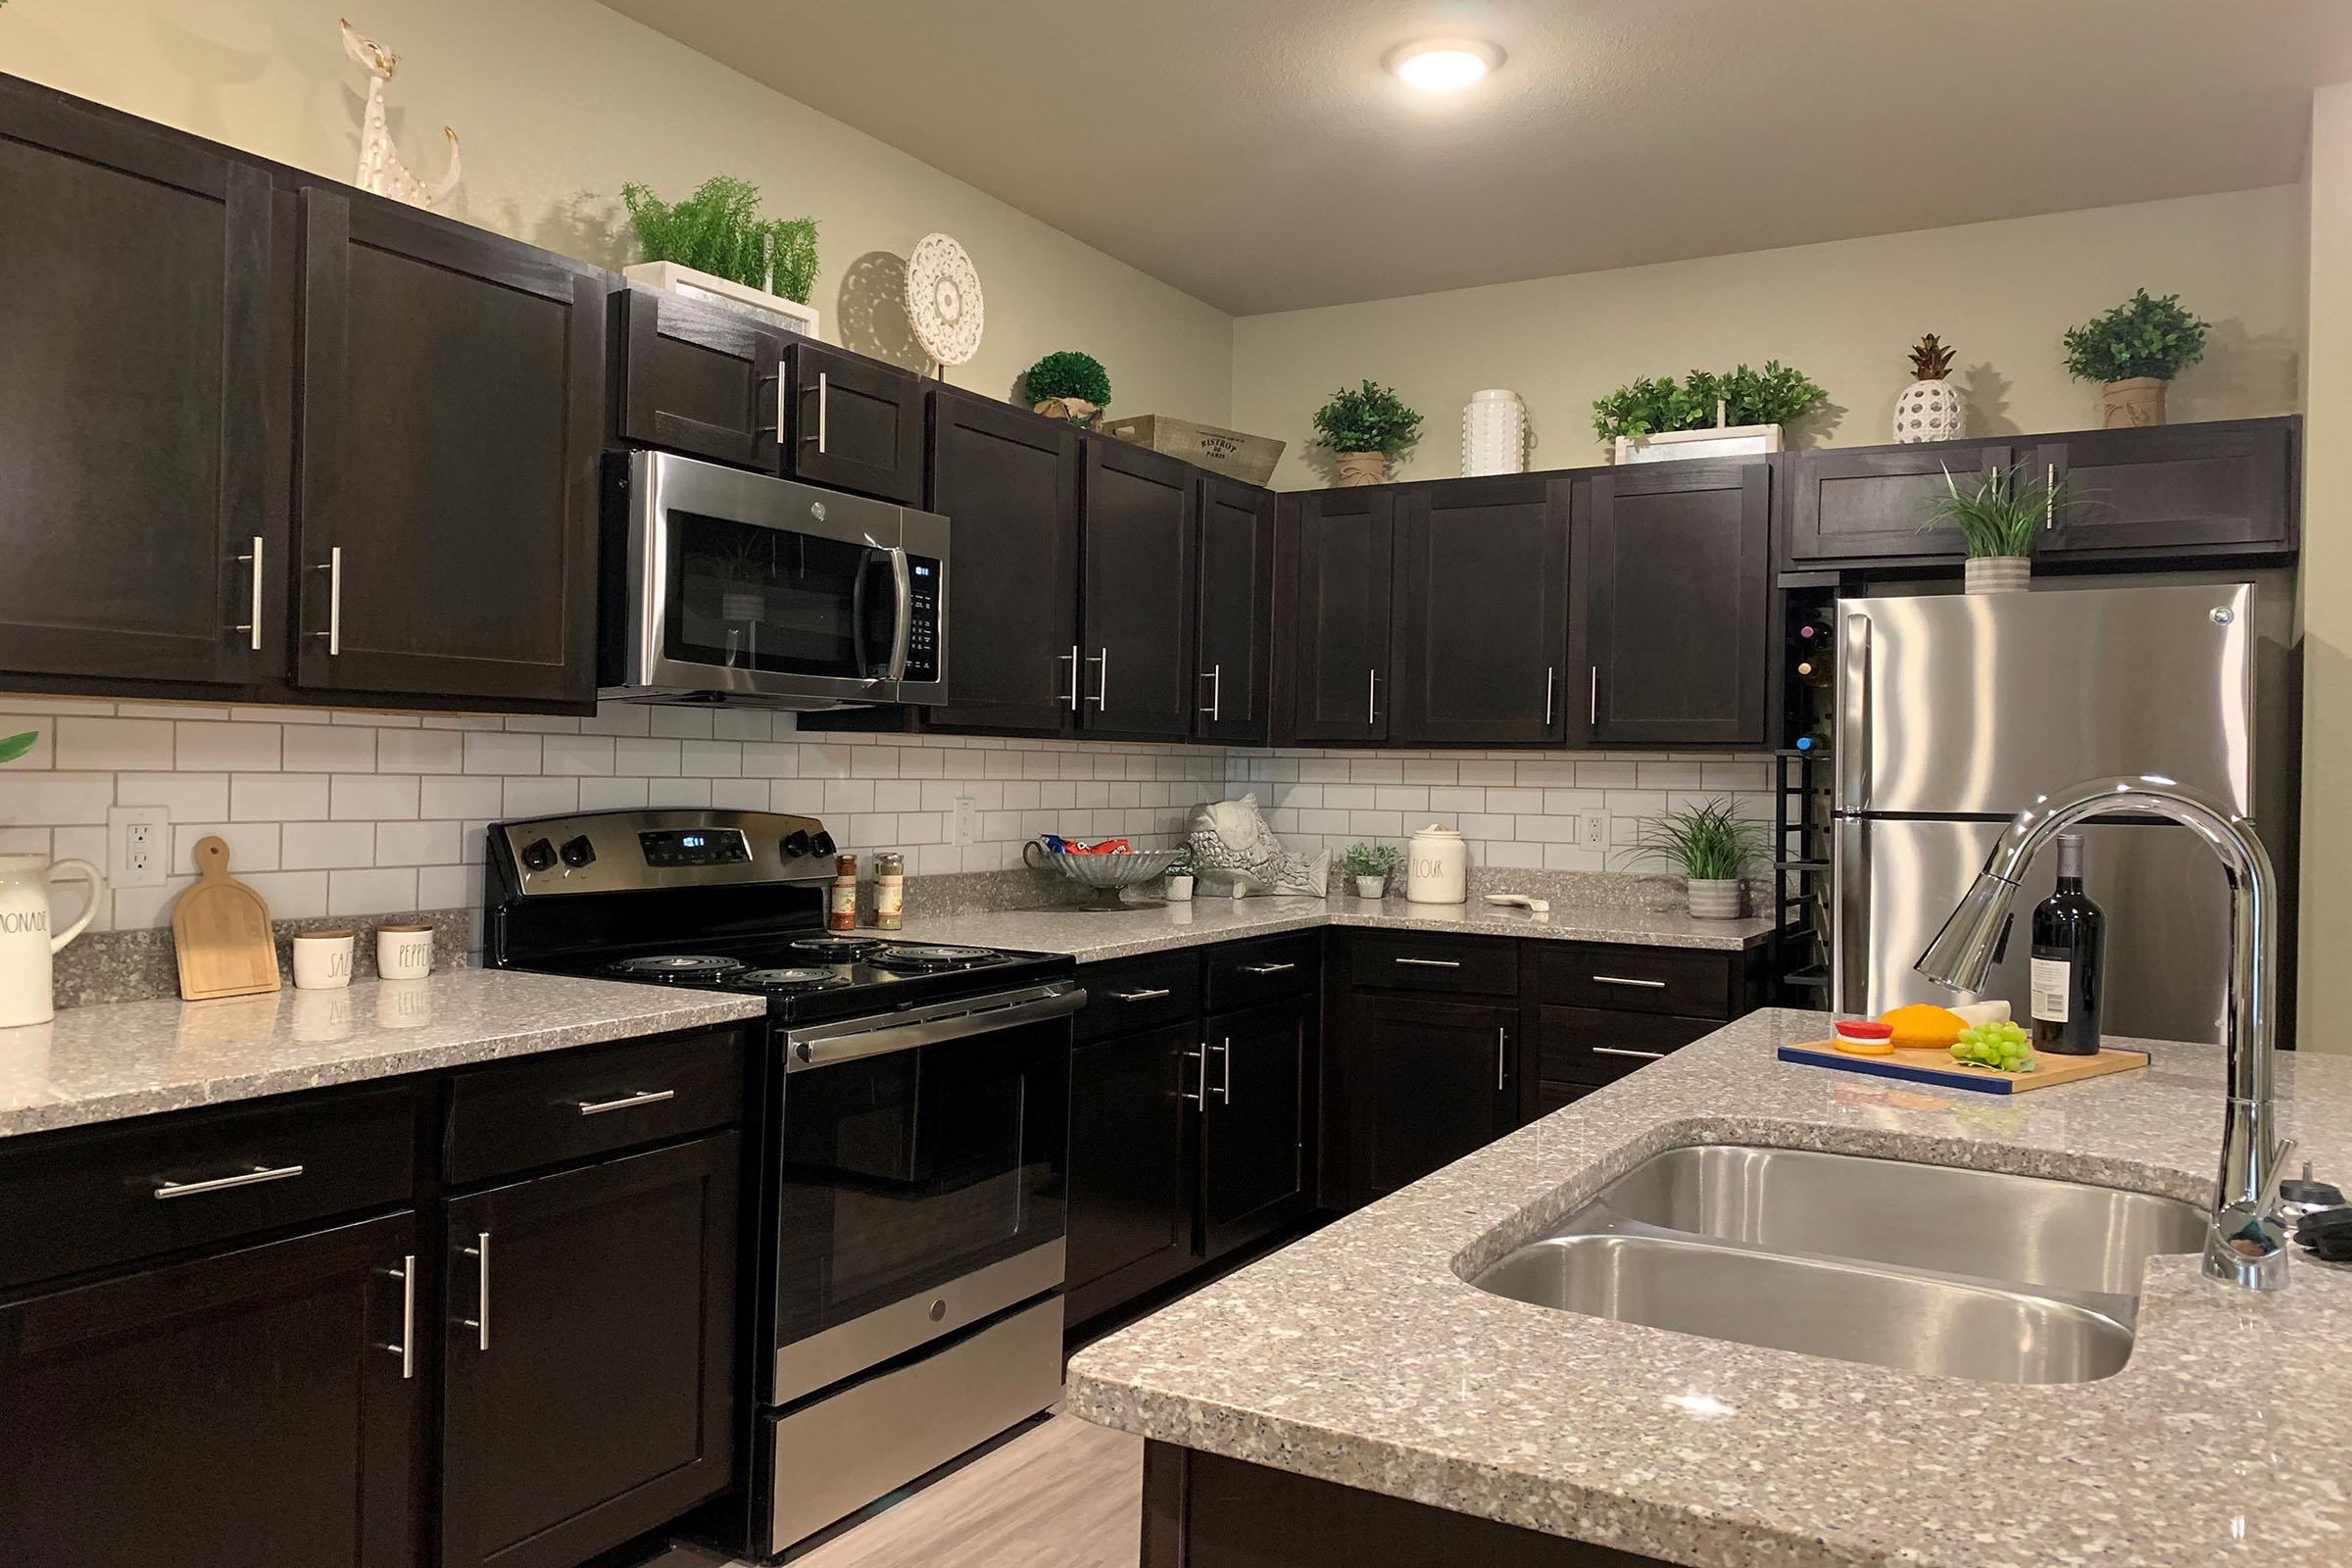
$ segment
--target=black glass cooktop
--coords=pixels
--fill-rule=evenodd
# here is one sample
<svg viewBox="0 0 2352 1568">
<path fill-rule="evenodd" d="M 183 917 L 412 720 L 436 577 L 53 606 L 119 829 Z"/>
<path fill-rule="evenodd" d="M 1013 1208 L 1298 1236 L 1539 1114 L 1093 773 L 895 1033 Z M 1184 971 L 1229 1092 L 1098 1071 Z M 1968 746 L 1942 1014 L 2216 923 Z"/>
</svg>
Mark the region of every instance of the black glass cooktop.
<svg viewBox="0 0 2352 1568">
<path fill-rule="evenodd" d="M 1067 956 L 932 944 L 893 943 L 884 937 L 861 934 L 855 936 L 818 935 L 787 940 L 771 940 L 735 951 L 685 950 L 640 954 L 575 966 L 575 970 L 617 980 L 764 995 L 770 1000 L 771 1014 L 792 1022 L 894 1010 L 925 1003 L 1016 988 L 1070 976 L 1076 964 Z"/>
</svg>

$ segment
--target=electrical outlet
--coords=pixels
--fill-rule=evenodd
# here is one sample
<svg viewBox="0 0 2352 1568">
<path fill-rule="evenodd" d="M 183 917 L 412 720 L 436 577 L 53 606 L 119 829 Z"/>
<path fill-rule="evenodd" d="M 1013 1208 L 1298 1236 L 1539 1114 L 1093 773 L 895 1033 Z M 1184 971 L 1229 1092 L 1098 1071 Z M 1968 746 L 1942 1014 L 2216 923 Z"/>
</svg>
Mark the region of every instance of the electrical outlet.
<svg viewBox="0 0 2352 1568">
<path fill-rule="evenodd" d="M 1610 847 L 1611 817 L 1607 811 L 1587 811 L 1580 813 L 1580 845 L 1587 850 L 1605 851 Z"/>
<path fill-rule="evenodd" d="M 969 846 L 978 842 L 981 831 L 981 812 L 976 800 L 970 797 L 958 797 L 954 800 L 953 821 L 951 843 L 955 846 Z"/>
<path fill-rule="evenodd" d="M 171 833 L 169 808 L 160 805 L 111 808 L 108 812 L 108 878 L 115 888 L 161 887 L 166 882 Z"/>
</svg>

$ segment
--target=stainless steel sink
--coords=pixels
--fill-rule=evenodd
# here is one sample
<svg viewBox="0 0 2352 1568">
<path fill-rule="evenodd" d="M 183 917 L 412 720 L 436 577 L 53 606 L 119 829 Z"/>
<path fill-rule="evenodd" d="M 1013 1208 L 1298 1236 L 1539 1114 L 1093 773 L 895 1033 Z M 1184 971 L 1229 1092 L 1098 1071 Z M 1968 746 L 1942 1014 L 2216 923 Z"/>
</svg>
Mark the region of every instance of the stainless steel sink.
<svg viewBox="0 0 2352 1568">
<path fill-rule="evenodd" d="M 1507 1254 L 1473 1283 L 1512 1299 L 1705 1337 L 1908 1370 L 2011 1383 L 2075 1383 L 2114 1375 L 2129 1358 L 2142 1269 L 2152 1253 L 2199 1251 L 2206 1228 L 2202 1211 L 2186 1202 L 2075 1183 L 1900 1161 L 1765 1148 L 1695 1146 L 1664 1152 L 1627 1173 L 1543 1238 Z"/>
</svg>

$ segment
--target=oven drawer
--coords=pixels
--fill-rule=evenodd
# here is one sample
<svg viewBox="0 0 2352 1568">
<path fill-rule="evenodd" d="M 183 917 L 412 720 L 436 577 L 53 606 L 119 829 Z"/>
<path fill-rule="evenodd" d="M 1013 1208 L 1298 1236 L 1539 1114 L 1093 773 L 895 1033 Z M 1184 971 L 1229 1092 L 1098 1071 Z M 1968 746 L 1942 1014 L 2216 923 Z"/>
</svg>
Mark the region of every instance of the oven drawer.
<svg viewBox="0 0 2352 1568">
<path fill-rule="evenodd" d="M 1206 1010 L 1219 1011 L 1300 995 L 1314 989 L 1320 977 L 1320 933 L 1306 932 L 1261 941 L 1212 948 L 1206 958 Z"/>
<path fill-rule="evenodd" d="M 456 1075 L 449 1086 L 445 1145 L 446 1180 L 463 1185 L 731 1125 L 741 1117 L 744 1091 L 742 1032 L 726 1030 L 647 1040 L 479 1068 Z"/>
<path fill-rule="evenodd" d="M 1495 996 L 1514 996 L 1518 989 L 1519 943 L 1502 937 L 1352 930 L 1347 938 L 1351 981 L 1355 987 Z"/>
<path fill-rule="evenodd" d="M 402 1085 L 344 1095 L 308 1097 L 27 1141 L 0 1151 L 0 1285 L 10 1287 L 409 1200 L 416 1167 L 419 1096 Z"/>
<path fill-rule="evenodd" d="M 1538 959 L 1538 996 L 1544 1003 L 1618 1011 L 1636 1011 L 1716 1019 L 1732 1018 L 1740 958 L 1740 954 L 1652 947 L 1544 945 Z"/>
<path fill-rule="evenodd" d="M 1078 979 L 1088 994 L 1088 1004 L 1075 1015 L 1075 1038 L 1081 1042 L 1131 1033 L 1195 1019 L 1200 1011 L 1200 957 L 1196 951 L 1184 950 L 1086 965 L 1079 970 Z"/>
</svg>

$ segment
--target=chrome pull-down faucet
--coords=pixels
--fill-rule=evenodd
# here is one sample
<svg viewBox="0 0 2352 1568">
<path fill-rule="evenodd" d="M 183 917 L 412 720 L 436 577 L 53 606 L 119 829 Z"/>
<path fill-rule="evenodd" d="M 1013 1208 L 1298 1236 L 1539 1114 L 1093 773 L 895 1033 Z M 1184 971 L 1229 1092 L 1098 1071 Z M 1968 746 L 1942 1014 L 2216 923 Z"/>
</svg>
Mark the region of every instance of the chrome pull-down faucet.
<svg viewBox="0 0 2352 1568">
<path fill-rule="evenodd" d="M 2159 775 L 2089 780 L 2040 798 L 2009 823 L 1976 880 L 1915 965 L 1921 974 L 1955 991 L 1976 992 L 1984 985 L 2024 873 L 2039 852 L 2059 834 L 2090 815 L 2132 811 L 2163 816 L 2194 832 L 2213 849 L 2228 873 L 2231 892 L 2231 960 L 2225 1033 L 2228 1100 L 2221 1161 L 2202 1264 L 2206 1276 L 2257 1291 L 2282 1290 L 2287 1278 L 2286 1234 L 2278 1214 L 2278 1191 L 2293 1143 L 2276 1140 L 2273 1055 L 2278 991 L 2278 894 L 2273 864 L 2250 824 L 2225 808 Z"/>
</svg>

